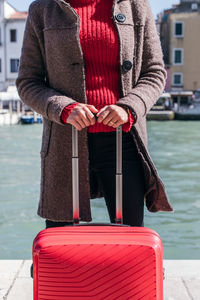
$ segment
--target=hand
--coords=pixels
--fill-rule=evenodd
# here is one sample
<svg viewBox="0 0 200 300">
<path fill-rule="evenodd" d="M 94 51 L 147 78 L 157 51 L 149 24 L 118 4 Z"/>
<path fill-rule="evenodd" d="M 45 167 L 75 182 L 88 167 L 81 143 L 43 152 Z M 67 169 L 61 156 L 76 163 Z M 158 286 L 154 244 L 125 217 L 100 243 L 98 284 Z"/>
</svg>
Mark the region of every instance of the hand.
<svg viewBox="0 0 200 300">
<path fill-rule="evenodd" d="M 78 103 L 73 109 L 71 113 L 67 119 L 67 123 L 69 123 L 78 129 L 79 131 L 88 126 L 93 125 L 95 124 L 96 120 L 94 114 L 95 113 L 99 112 L 98 111 L 93 105 L 84 104 L 82 103 Z"/>
<path fill-rule="evenodd" d="M 109 105 L 102 108 L 97 114 L 97 118 L 98 116 L 97 122 L 101 123 L 101 122 L 105 125 L 111 126 L 111 127 L 115 128 L 127 122 L 128 122 L 129 115 L 126 109 L 117 105 Z"/>
</svg>

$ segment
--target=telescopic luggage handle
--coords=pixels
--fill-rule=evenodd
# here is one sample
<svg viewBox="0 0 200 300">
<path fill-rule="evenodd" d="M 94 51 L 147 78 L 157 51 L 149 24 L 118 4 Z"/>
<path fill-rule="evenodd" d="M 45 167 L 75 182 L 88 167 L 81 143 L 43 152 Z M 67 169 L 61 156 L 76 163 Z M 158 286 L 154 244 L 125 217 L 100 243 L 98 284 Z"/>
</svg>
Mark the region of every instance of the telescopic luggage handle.
<svg viewBox="0 0 200 300">
<path fill-rule="evenodd" d="M 79 168 L 78 145 L 78 133 L 77 129 L 73 126 L 72 127 L 72 186 L 73 208 L 73 219 L 75 224 L 79 224 Z M 120 126 L 116 128 L 116 223 L 118 224 L 122 224 L 123 222 L 122 209 L 122 127 Z"/>
</svg>

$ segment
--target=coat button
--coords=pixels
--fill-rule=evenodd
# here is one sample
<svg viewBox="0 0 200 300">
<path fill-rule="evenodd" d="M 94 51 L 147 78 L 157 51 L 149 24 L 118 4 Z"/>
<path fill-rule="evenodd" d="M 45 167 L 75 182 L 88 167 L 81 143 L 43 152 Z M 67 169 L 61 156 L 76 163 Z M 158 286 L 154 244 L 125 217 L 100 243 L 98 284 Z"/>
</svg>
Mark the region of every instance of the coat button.
<svg viewBox="0 0 200 300">
<path fill-rule="evenodd" d="M 115 17 L 117 21 L 122 23 L 123 22 L 126 20 L 126 16 L 124 14 L 120 13 L 115 16 Z"/>
<path fill-rule="evenodd" d="M 124 60 L 122 67 L 124 71 L 128 71 L 132 68 L 132 64 L 131 61 L 127 60 L 125 62 Z"/>
</svg>

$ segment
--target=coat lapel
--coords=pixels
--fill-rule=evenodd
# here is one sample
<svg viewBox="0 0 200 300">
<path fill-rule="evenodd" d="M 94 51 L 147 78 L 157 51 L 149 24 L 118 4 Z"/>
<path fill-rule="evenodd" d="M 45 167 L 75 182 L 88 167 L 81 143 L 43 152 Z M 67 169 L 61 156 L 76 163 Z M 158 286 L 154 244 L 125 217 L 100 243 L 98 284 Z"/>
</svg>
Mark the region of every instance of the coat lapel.
<svg viewBox="0 0 200 300">
<path fill-rule="evenodd" d="M 77 13 L 76 12 L 69 3 L 70 2 L 67 2 L 63 0 L 54 0 L 60 7 L 61 9 L 67 13 L 68 17 L 69 18 L 70 18 L 72 22 L 80 24 L 80 19 Z"/>
</svg>

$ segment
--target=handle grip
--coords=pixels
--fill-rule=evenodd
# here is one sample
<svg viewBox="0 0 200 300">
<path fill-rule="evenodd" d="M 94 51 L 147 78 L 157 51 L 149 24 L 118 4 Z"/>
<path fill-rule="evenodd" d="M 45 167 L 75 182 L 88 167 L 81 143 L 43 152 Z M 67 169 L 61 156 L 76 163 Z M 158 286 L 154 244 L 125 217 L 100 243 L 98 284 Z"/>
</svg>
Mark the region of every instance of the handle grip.
<svg viewBox="0 0 200 300">
<path fill-rule="evenodd" d="M 72 127 L 72 184 L 73 206 L 73 219 L 75 224 L 79 223 L 79 168 L 78 145 L 78 133 L 77 129 L 73 126 Z M 116 128 L 116 223 L 118 224 L 123 224 L 122 203 L 122 149 L 122 127 L 120 126 Z"/>
<path fill-rule="evenodd" d="M 121 224 L 123 223 L 122 204 L 122 127 L 120 126 L 116 128 L 116 222 L 117 224 Z"/>
</svg>

